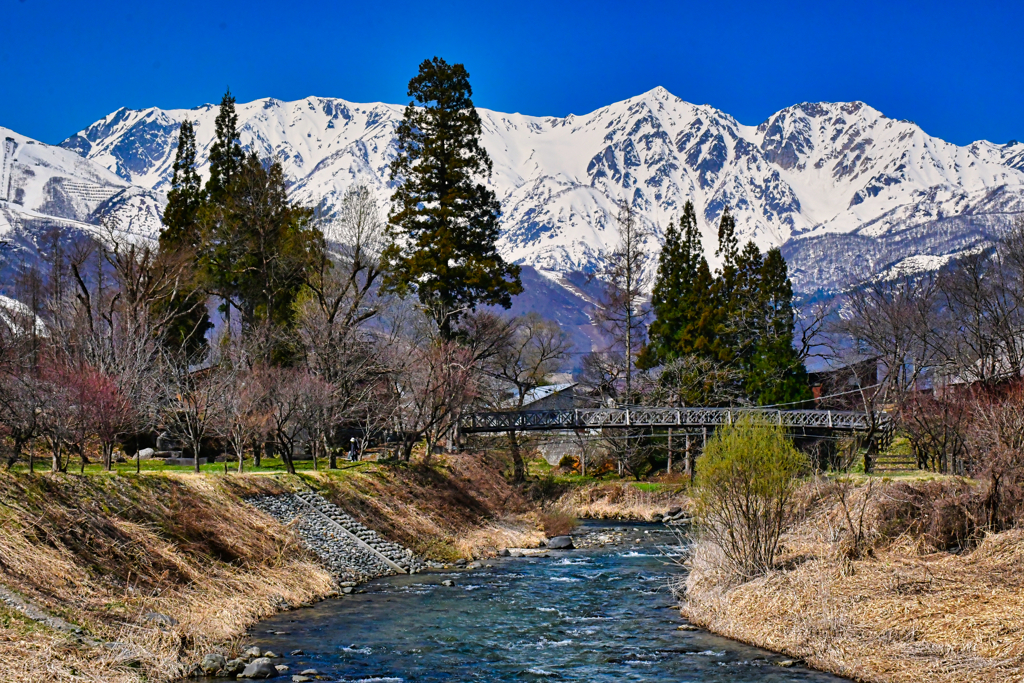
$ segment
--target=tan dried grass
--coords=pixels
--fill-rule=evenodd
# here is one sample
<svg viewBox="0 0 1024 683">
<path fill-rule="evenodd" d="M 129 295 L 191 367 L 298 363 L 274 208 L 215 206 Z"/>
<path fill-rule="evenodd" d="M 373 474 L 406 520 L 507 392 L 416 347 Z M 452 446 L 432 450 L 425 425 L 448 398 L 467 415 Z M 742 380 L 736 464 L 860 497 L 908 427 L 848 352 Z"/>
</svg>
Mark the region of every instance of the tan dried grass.
<svg viewBox="0 0 1024 683">
<path fill-rule="evenodd" d="M 722 572 L 714 549 L 700 544 L 693 551 L 685 587 L 684 615 L 694 622 L 726 636 L 805 660 L 813 667 L 861 680 L 898 683 L 998 681 L 1024 681 L 1024 531 L 1016 530 L 989 536 L 972 553 L 960 555 L 933 551 L 920 538 L 902 537 L 890 543 L 874 534 L 872 551 L 860 559 L 852 559 L 843 514 L 831 492 L 811 483 L 806 490 L 806 520 L 784 537 L 785 552 L 780 565 L 789 567 L 737 586 Z M 877 511 L 869 503 L 864 519 L 869 530 L 878 522 Z M 861 486 L 850 497 L 856 507 L 867 490 Z M 873 495 L 887 496 L 886 484 Z"/>
<path fill-rule="evenodd" d="M 243 502 L 244 496 L 281 493 L 312 484 L 355 517 L 393 539 L 440 559 L 486 556 L 502 547 L 536 546 L 543 537 L 528 505 L 480 455 L 452 456 L 432 467 L 375 468 L 365 473 L 338 472 L 289 477 L 252 475 L 196 476 L 191 474 L 95 475 L 0 475 L 0 583 L 18 592 L 41 607 L 80 626 L 99 640 L 120 643 L 116 648 L 95 648 L 0 607 L 0 678 L 4 681 L 97 681 L 120 683 L 173 680 L 209 651 L 231 651 L 250 624 L 278 612 L 283 601 L 295 606 L 321 597 L 333 590 L 331 576 L 309 557 L 291 531 Z M 150 611 L 176 618 L 176 625 L 163 631 L 142 618 Z"/>
<path fill-rule="evenodd" d="M 81 626 L 91 637 L 118 645 L 98 648 L 42 627 L 9 610 L 0 616 L 0 668 L 6 681 L 114 681 L 171 680 L 184 674 L 188 665 L 219 644 L 240 637 L 250 624 L 277 611 L 282 600 L 298 605 L 332 591 L 331 576 L 307 558 L 291 533 L 204 477 L 168 477 L 126 478 L 47 475 L 39 477 L 0 476 L 0 566 L 3 583 L 43 608 Z M 179 622 L 165 631 L 143 620 L 147 612 L 167 614 Z"/>
<path fill-rule="evenodd" d="M 679 506 L 685 508 L 690 504 L 683 488 L 669 488 L 653 491 L 642 490 L 626 482 L 591 484 L 575 487 L 561 496 L 553 505 L 578 518 L 603 519 L 624 519 L 650 521 L 655 514 L 666 512 L 670 507 Z"/>
</svg>

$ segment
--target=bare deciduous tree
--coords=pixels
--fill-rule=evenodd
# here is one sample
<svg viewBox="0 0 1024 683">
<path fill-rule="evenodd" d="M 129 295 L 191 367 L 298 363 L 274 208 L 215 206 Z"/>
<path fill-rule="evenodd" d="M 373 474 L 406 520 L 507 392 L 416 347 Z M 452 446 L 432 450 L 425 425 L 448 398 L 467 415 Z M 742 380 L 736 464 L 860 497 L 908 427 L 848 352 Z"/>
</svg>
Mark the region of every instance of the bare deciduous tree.
<svg viewBox="0 0 1024 683">
<path fill-rule="evenodd" d="M 598 318 L 607 328 L 622 351 L 623 373 L 626 401 L 631 400 L 634 357 L 645 342 L 648 307 L 647 290 L 651 276 L 645 244 L 652 235 L 630 202 L 620 201 L 617 219 L 618 243 L 615 249 L 606 255 L 606 265 L 603 275 L 606 285 L 605 291 L 599 303 Z"/>
<path fill-rule="evenodd" d="M 556 322 L 544 319 L 534 312 L 513 320 L 510 325 L 511 333 L 506 340 L 484 364 L 485 372 L 498 380 L 501 385 L 511 388 L 511 396 L 505 395 L 499 407 L 506 409 L 522 410 L 528 394 L 542 385 L 550 374 L 561 369 L 567 358 L 572 346 L 567 336 Z M 519 438 L 515 429 L 507 432 L 509 448 L 513 461 L 513 483 L 518 484 L 525 480 L 526 467 L 521 454 Z"/>
</svg>

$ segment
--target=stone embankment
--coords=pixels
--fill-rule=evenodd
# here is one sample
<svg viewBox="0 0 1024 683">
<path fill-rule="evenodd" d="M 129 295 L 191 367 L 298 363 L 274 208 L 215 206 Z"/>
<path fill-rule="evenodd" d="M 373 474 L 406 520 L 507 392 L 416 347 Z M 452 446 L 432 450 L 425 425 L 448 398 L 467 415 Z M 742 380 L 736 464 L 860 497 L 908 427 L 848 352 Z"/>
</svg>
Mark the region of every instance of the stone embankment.
<svg viewBox="0 0 1024 683">
<path fill-rule="evenodd" d="M 427 568 L 426 563 L 416 557 L 412 551 L 377 534 L 313 491 L 248 498 L 249 503 L 286 525 L 293 525 L 302 541 L 335 576 L 340 584 L 360 582 L 395 573 L 417 573 Z"/>
</svg>

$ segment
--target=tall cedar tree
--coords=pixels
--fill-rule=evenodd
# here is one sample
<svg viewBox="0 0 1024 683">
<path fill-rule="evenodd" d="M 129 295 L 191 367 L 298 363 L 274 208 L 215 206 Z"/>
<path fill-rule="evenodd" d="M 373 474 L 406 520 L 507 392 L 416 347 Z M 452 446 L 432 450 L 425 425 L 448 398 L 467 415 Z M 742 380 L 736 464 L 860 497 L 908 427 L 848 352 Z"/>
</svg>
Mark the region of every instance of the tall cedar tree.
<svg viewBox="0 0 1024 683">
<path fill-rule="evenodd" d="M 642 367 L 651 367 L 681 356 L 693 354 L 717 358 L 718 348 L 716 333 L 718 307 L 712 297 L 714 279 L 703 253 L 693 202 L 687 201 L 677 227 L 670 224 L 659 260 L 659 266 L 652 294 L 652 307 L 656 317 L 649 331 L 651 342 L 640 358 Z"/>
<path fill-rule="evenodd" d="M 313 212 L 288 200 L 283 170 L 278 161 L 265 167 L 254 152 L 246 157 L 227 188 L 222 206 L 212 206 L 209 224 L 214 231 L 210 238 L 208 267 L 219 294 L 240 313 L 243 329 L 252 330 L 266 323 L 271 331 L 291 329 L 295 319 L 297 298 L 306 284 L 323 243 L 322 233 L 311 222 Z M 282 362 L 287 351 L 275 343 L 270 350 L 272 362 Z"/>
<path fill-rule="evenodd" d="M 808 400 L 810 396 L 805 369 L 793 344 L 794 340 L 795 315 L 792 304 L 793 295 L 786 262 L 778 248 L 772 248 L 765 256 L 761 267 L 758 303 L 759 322 L 757 338 L 754 343 L 746 371 L 746 394 L 761 405 L 780 404 Z"/>
<path fill-rule="evenodd" d="M 731 325 L 738 302 L 736 293 L 738 260 L 740 255 L 737 238 L 735 234 L 735 221 L 727 205 L 720 218 L 718 230 L 718 247 L 715 255 L 722 260 L 720 269 L 714 285 L 713 298 L 717 303 L 716 335 L 717 339 L 718 361 L 731 362 L 735 357 L 737 340 Z"/>
<path fill-rule="evenodd" d="M 492 162 L 480 142 L 482 122 L 472 103 L 468 73 L 462 64 L 449 65 L 437 56 L 420 64 L 418 75 L 409 81 L 408 94 L 412 98 L 397 129 L 398 155 L 390 167 L 392 181 L 397 183 L 389 228 L 391 243 L 382 254 L 389 271 L 386 283 L 393 291 L 415 291 L 421 303 L 432 313 L 444 338 L 452 338 L 452 326 L 464 311 L 481 304 L 511 306 L 511 297 L 522 292 L 519 267 L 505 262 L 494 245 L 499 235 L 500 205 L 494 193 L 477 180 L 491 174 Z"/>
<path fill-rule="evenodd" d="M 236 101 L 229 88 L 222 99 L 215 123 L 215 141 L 211 147 L 209 156 L 210 176 L 206 186 L 207 197 L 213 204 L 222 204 L 234 177 L 241 169 L 245 156 L 240 143 L 238 129 L 238 119 L 235 108 Z"/>
<path fill-rule="evenodd" d="M 202 240 L 199 219 L 204 202 L 204 195 L 196 166 L 196 145 L 194 128 L 191 121 L 185 120 L 180 127 L 177 150 L 173 168 L 172 184 L 163 218 L 163 227 L 159 236 L 160 258 L 181 260 L 194 264 Z M 194 267 L 181 270 L 186 280 L 176 283 L 175 294 L 161 307 L 167 307 L 160 313 L 174 312 L 164 332 L 163 341 L 166 346 L 191 358 L 196 358 L 206 350 L 206 332 L 212 327 L 206 306 L 206 296 L 200 285 L 200 271 Z"/>
</svg>

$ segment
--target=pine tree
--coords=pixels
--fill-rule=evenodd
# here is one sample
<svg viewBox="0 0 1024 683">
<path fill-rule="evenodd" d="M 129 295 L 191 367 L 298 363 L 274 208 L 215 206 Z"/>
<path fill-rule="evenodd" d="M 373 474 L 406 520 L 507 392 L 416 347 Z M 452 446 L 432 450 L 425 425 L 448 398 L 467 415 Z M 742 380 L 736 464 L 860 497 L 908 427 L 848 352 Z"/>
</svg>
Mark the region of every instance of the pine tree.
<svg viewBox="0 0 1024 683">
<path fill-rule="evenodd" d="M 233 179 L 241 169 L 244 159 L 237 128 L 238 118 L 235 109 L 236 101 L 229 89 L 222 98 L 218 115 L 215 121 L 215 139 L 209 153 L 210 177 L 205 188 L 209 199 L 214 204 L 222 204 Z"/>
<path fill-rule="evenodd" d="M 165 244 L 175 247 L 187 246 L 196 249 L 200 238 L 198 224 L 199 213 L 204 201 L 204 195 L 196 165 L 197 154 L 195 133 L 193 123 L 186 119 L 180 127 L 176 156 L 172 167 L 173 171 L 171 189 L 168 193 L 168 203 L 165 209 L 163 218 L 164 228 L 160 236 L 161 245 Z"/>
<path fill-rule="evenodd" d="M 724 209 L 720 219 L 718 231 L 718 247 L 716 251 L 716 256 L 722 259 L 723 267 L 722 265 L 723 272 L 726 268 L 734 267 L 739 254 L 738 245 L 738 241 L 735 234 L 735 221 L 731 214 L 727 205 Z"/>
<path fill-rule="evenodd" d="M 163 227 L 159 236 L 161 257 L 177 259 L 194 264 L 201 242 L 199 218 L 204 201 L 204 195 L 196 168 L 196 144 L 193 124 L 188 119 L 181 124 L 167 205 L 163 217 Z M 178 284 L 176 294 L 156 312 L 162 316 L 169 314 L 169 322 L 163 333 L 163 341 L 170 348 L 183 353 L 189 358 L 195 358 L 206 350 L 206 332 L 212 327 L 206 306 L 206 296 L 200 285 L 200 271 L 196 268 L 185 268 L 182 272 L 189 280 Z"/>
<path fill-rule="evenodd" d="M 397 130 L 398 155 L 391 165 L 391 180 L 399 184 L 392 198 L 394 207 L 388 223 L 392 241 L 382 256 L 390 271 L 385 284 L 395 292 L 415 291 L 422 305 L 434 316 L 444 337 L 451 338 L 453 325 L 464 311 L 481 304 L 511 306 L 511 297 L 523 291 L 518 266 L 506 263 L 498 253 L 495 244 L 499 234 L 500 205 L 494 193 L 479 181 L 491 173 L 492 162 L 480 142 L 482 122 L 472 103 L 469 75 L 462 64 L 449 65 L 437 56 L 420 64 L 418 75 L 409 81 L 408 94 L 412 99 Z"/>
<path fill-rule="evenodd" d="M 717 356 L 716 321 L 717 307 L 713 297 L 713 278 L 703 252 L 695 211 L 691 202 L 686 202 L 678 227 L 670 224 L 666 232 L 666 239 L 659 261 L 658 271 L 652 293 L 652 306 L 655 318 L 650 328 L 651 343 L 642 355 L 641 362 L 644 367 L 650 367 L 687 354 Z"/>
<path fill-rule="evenodd" d="M 288 351 L 278 340 L 279 332 L 291 329 L 296 318 L 296 303 L 324 246 L 322 233 L 312 223 L 312 210 L 292 203 L 288 198 L 283 169 L 277 161 L 265 167 L 255 153 L 250 153 L 235 173 L 224 195 L 223 206 L 211 206 L 208 221 L 210 229 L 207 268 L 213 288 L 232 307 L 241 312 L 241 327 L 248 332 L 266 324 L 272 338 L 267 349 L 270 361 L 277 363 L 285 361 Z"/>
<path fill-rule="evenodd" d="M 747 363 L 746 392 L 751 398 L 761 405 L 785 404 L 810 399 L 810 393 L 807 383 L 806 371 L 794 346 L 795 313 L 792 306 L 793 293 L 786 263 L 778 247 L 767 251 L 760 268 L 758 305 L 759 321 L 756 339 Z"/>
<path fill-rule="evenodd" d="M 728 317 L 725 324 L 729 338 L 732 359 L 742 366 L 749 360 L 761 331 L 761 284 L 763 257 L 757 245 L 752 241 L 748 241 L 736 259 L 735 277 L 731 299 L 732 303 L 727 312 Z"/>
<path fill-rule="evenodd" d="M 718 229 L 718 246 L 715 255 L 721 259 L 721 265 L 714 286 L 714 299 L 717 303 L 716 333 L 718 338 L 718 360 L 729 363 L 736 355 L 737 340 L 730 324 L 736 310 L 741 304 L 737 299 L 737 263 L 739 256 L 738 241 L 735 234 L 735 222 L 727 205 L 721 216 Z"/>
</svg>

